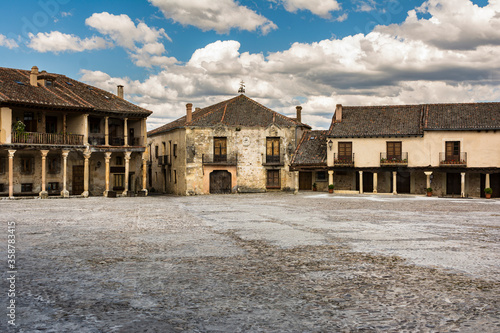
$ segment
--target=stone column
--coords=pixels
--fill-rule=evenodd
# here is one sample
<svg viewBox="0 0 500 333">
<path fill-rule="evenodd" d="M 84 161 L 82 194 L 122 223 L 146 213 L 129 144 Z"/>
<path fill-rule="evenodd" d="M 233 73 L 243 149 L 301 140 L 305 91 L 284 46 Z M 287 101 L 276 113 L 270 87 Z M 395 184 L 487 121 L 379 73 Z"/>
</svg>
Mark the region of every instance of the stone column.
<svg viewBox="0 0 500 333">
<path fill-rule="evenodd" d="M 87 198 L 89 195 L 89 161 L 91 154 L 91 152 L 87 150 L 83 153 L 84 155 L 84 191 L 82 194 L 83 197 Z"/>
<path fill-rule="evenodd" d="M 65 198 L 69 197 L 69 191 L 67 191 L 67 159 L 69 152 L 69 150 L 62 150 L 63 164 L 63 189 L 61 193 L 61 196 Z"/>
<path fill-rule="evenodd" d="M 142 158 L 142 190 L 144 193 L 146 197 L 148 193 L 147 188 L 147 160 L 148 156 L 147 152 L 144 152 Z"/>
<path fill-rule="evenodd" d="M 334 172 L 333 170 L 329 170 L 328 172 L 329 178 L 329 185 L 332 185 L 333 184 L 333 180 Z"/>
<path fill-rule="evenodd" d="M 14 169 L 13 171 L 14 159 L 14 155 L 16 151 L 17 150 L 8 150 L 9 156 L 9 198 L 14 198 L 13 193 L 13 187 L 14 189 L 13 180 L 13 175 Z"/>
<path fill-rule="evenodd" d="M 83 141 L 84 145 L 88 145 L 89 143 L 88 136 L 89 138 L 89 126 L 88 122 L 89 114 L 84 114 L 84 137 Z"/>
<path fill-rule="evenodd" d="M 364 193 L 363 186 L 363 171 L 359 171 L 359 193 L 362 194 Z"/>
<path fill-rule="evenodd" d="M 124 186 L 124 190 L 122 194 L 123 196 L 127 196 L 128 191 L 129 179 L 129 165 L 131 157 L 131 152 L 124 152 L 125 167 Z"/>
<path fill-rule="evenodd" d="M 465 179 L 466 173 L 461 173 L 461 197 L 464 198 L 465 196 Z"/>
<path fill-rule="evenodd" d="M 39 194 L 39 196 L 43 199 L 49 198 L 48 197 L 48 193 L 46 190 L 46 157 L 49 151 L 50 150 L 41 150 L 41 157 L 42 161 L 41 170 L 42 174 L 41 183 L 42 181 L 41 187 L 41 191 Z"/>
<path fill-rule="evenodd" d="M 109 117 L 105 117 L 105 145 L 108 146 L 109 146 Z"/>
<path fill-rule="evenodd" d="M 485 188 L 489 188 L 491 187 L 490 182 L 490 174 L 486 174 L 485 177 Z"/>
<path fill-rule="evenodd" d="M 373 175 L 373 193 L 376 194 L 378 193 L 378 173 L 374 172 Z"/>
<path fill-rule="evenodd" d="M 429 188 L 431 187 L 431 181 L 430 176 L 431 176 L 433 172 L 424 172 L 426 176 L 426 187 Z"/>
<path fill-rule="evenodd" d="M 103 194 L 106 198 L 108 195 L 109 190 L 110 172 L 110 166 L 111 152 L 106 152 L 105 155 L 105 190 Z"/>
<path fill-rule="evenodd" d="M 125 118 L 124 121 L 124 145 L 127 146 L 128 146 L 128 118 Z"/>
<path fill-rule="evenodd" d="M 299 171 L 296 171 L 294 172 L 295 176 L 295 189 L 294 194 L 298 194 L 299 190 Z"/>
<path fill-rule="evenodd" d="M 395 170 L 393 173 L 393 194 L 396 195 L 397 195 L 397 173 Z"/>
</svg>

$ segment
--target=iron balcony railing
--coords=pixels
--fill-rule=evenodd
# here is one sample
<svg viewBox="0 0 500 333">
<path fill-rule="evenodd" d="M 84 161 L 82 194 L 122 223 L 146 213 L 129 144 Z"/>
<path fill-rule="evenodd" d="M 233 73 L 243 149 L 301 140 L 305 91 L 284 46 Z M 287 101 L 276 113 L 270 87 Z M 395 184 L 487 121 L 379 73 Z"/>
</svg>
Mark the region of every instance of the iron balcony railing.
<svg viewBox="0 0 500 333">
<path fill-rule="evenodd" d="M 96 146 L 100 146 L 105 145 L 105 139 L 104 135 L 92 134 L 91 136 L 90 134 L 88 140 L 90 145 Z"/>
<path fill-rule="evenodd" d="M 206 165 L 237 165 L 238 157 L 236 153 L 234 154 L 221 155 L 215 154 L 203 154 L 202 157 L 202 163 Z"/>
<path fill-rule="evenodd" d="M 340 155 L 336 153 L 334 153 L 334 166 L 353 167 L 354 167 L 354 158 L 355 154 L 353 153 L 350 155 Z"/>
<path fill-rule="evenodd" d="M 457 155 L 448 155 L 444 152 L 441 152 L 439 156 L 440 166 L 462 167 L 467 166 L 467 153 L 465 152 L 460 153 Z"/>
<path fill-rule="evenodd" d="M 264 164 L 262 165 L 283 165 L 284 163 L 284 155 L 282 154 L 278 155 L 266 155 Z"/>
<path fill-rule="evenodd" d="M 110 136 L 109 140 L 109 144 L 112 146 L 124 146 L 125 144 L 125 142 L 124 137 L 115 137 L 111 138 Z"/>
<path fill-rule="evenodd" d="M 398 155 L 388 155 L 387 152 L 381 152 L 380 155 L 380 166 L 407 166 L 408 164 L 408 152 L 402 152 L 401 155 L 397 154 Z"/>
<path fill-rule="evenodd" d="M 170 166 L 171 164 L 171 155 L 161 155 L 163 156 L 158 156 L 158 165 L 161 166 Z"/>
<path fill-rule="evenodd" d="M 35 132 L 12 132 L 12 143 L 35 144 L 61 145 L 83 145 L 84 135 L 70 134 L 42 133 Z"/>
</svg>

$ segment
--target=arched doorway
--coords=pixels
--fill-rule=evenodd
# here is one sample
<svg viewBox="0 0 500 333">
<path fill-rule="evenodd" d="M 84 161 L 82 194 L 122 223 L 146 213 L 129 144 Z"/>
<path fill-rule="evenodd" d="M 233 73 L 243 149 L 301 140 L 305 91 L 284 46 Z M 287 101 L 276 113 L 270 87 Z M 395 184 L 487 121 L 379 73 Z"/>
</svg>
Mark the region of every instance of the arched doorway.
<svg viewBox="0 0 500 333">
<path fill-rule="evenodd" d="M 217 170 L 210 173 L 210 194 L 227 194 L 231 193 L 231 173 L 225 170 Z"/>
</svg>

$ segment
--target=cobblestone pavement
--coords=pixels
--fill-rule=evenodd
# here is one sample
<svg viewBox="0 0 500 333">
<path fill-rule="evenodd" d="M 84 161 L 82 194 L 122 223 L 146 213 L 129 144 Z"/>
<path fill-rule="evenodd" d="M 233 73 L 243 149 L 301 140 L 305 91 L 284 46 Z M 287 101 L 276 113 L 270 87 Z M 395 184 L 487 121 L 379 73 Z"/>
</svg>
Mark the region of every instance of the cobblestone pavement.
<svg viewBox="0 0 500 333">
<path fill-rule="evenodd" d="M 0 201 L 0 219 L 3 230 L 1 242 L 7 245 L 7 222 L 16 221 L 16 250 L 18 270 L 16 278 L 16 328 L 7 324 L 7 270 L 2 271 L 0 332 L 326 332 L 500 332 L 500 200 L 469 200 L 377 195 L 347 196 L 308 192 L 296 195 L 280 193 L 186 197 L 159 196 L 144 198 L 106 198 Z"/>
</svg>

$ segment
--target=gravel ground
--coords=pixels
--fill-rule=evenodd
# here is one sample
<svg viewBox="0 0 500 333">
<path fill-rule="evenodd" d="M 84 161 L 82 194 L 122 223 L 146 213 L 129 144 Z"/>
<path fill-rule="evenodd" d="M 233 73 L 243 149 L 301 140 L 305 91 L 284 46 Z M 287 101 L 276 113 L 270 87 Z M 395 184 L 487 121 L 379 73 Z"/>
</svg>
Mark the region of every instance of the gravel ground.
<svg viewBox="0 0 500 333">
<path fill-rule="evenodd" d="M 346 196 L 309 192 L 296 195 L 280 193 L 186 197 L 154 196 L 143 198 L 106 198 L 0 201 L 0 215 L 5 267 L 8 222 L 16 221 L 16 327 L 9 325 L 7 313 L 9 283 L 7 269 L 2 272 L 0 299 L 4 314 L 0 316 L 0 332 L 446 332 L 500 332 L 500 200 L 456 199 L 380 195 Z"/>
</svg>

